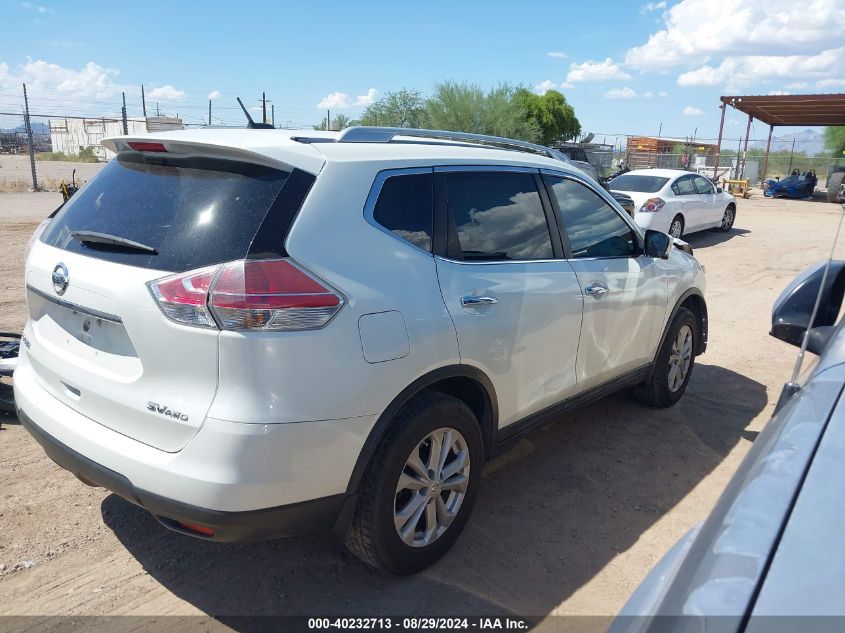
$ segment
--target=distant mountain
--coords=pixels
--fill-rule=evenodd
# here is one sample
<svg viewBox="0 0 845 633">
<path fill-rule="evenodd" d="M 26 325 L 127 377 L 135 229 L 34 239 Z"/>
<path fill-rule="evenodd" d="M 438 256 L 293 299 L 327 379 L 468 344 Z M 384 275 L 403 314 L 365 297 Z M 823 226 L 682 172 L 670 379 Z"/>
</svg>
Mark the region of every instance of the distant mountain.
<svg viewBox="0 0 845 633">
<path fill-rule="evenodd" d="M 49 124 L 33 121 L 31 123 L 33 135 L 50 135 L 50 129 Z M 6 129 L 0 129 L 0 133 L 17 133 L 26 134 L 25 124 L 22 124 L 14 128 Z"/>
<path fill-rule="evenodd" d="M 807 156 L 812 156 L 824 152 L 824 137 L 822 133 L 815 130 L 807 129 L 793 133 L 778 133 L 777 127 L 774 132 L 772 140 L 771 151 L 789 151 L 792 147 L 792 141 L 795 140 L 795 152 L 804 152 Z M 766 141 L 758 141 L 750 144 L 753 147 L 765 149 L 766 145 Z"/>
</svg>

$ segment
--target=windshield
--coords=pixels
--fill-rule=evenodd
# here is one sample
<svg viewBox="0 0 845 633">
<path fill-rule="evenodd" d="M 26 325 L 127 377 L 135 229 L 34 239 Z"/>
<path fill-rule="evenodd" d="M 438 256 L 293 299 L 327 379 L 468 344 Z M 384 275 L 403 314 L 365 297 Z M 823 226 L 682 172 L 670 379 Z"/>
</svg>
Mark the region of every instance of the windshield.
<svg viewBox="0 0 845 633">
<path fill-rule="evenodd" d="M 118 263 L 164 270 L 180 271 L 245 257 L 261 225 L 289 177 L 289 172 L 262 166 L 226 160 L 199 158 L 152 157 L 129 155 L 112 160 L 101 172 L 68 201 L 42 235 L 42 242 L 65 250 Z M 119 240 L 141 244 L 147 249 L 120 247 Z"/>
<path fill-rule="evenodd" d="M 653 193 L 659 191 L 669 180 L 669 178 L 647 175 L 643 175 L 623 174 L 610 181 L 609 187 L 614 190 L 647 193 Z"/>
</svg>

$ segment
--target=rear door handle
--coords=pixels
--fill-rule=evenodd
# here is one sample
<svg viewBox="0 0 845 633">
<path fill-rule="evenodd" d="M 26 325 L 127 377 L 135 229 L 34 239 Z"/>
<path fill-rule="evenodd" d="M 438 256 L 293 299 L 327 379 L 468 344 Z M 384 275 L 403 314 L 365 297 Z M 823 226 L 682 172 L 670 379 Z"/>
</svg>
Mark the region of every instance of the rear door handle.
<svg viewBox="0 0 845 633">
<path fill-rule="evenodd" d="M 462 307 L 477 307 L 481 306 L 494 305 L 498 303 L 498 298 L 487 296 L 477 296 L 471 295 L 461 297 L 461 303 Z"/>
<path fill-rule="evenodd" d="M 608 287 L 603 284 L 599 283 L 595 283 L 585 288 L 585 293 L 590 296 L 597 298 L 599 298 L 607 294 L 609 291 Z"/>
</svg>

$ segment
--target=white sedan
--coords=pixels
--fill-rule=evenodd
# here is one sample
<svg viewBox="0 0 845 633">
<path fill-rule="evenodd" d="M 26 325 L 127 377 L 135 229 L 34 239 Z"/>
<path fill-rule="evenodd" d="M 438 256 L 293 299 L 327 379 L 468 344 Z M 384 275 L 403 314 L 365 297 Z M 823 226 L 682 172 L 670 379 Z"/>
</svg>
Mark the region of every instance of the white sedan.
<svg viewBox="0 0 845 633">
<path fill-rule="evenodd" d="M 696 173 L 681 170 L 661 169 L 642 169 L 630 171 L 618 176 L 609 182 L 609 190 L 624 193 L 633 199 L 636 211 L 633 217 L 640 227 L 664 232 L 678 239 L 686 234 L 715 227 L 725 233 L 733 227 L 736 214 L 736 202 L 734 196 L 714 186 L 710 180 Z"/>
</svg>

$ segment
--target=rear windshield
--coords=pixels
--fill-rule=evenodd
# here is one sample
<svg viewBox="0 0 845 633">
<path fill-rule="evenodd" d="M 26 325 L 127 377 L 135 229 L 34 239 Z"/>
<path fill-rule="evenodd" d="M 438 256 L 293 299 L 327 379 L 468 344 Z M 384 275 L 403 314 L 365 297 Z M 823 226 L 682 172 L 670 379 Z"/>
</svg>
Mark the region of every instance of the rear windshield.
<svg viewBox="0 0 845 633">
<path fill-rule="evenodd" d="M 131 154 L 120 156 L 108 164 L 62 208 L 40 238 L 47 244 L 72 252 L 127 265 L 178 272 L 217 263 L 246 257 L 269 211 L 284 197 L 281 193 L 292 172 L 241 162 L 203 158 L 182 159 Z M 73 237 L 75 231 L 92 232 L 125 239 L 150 247 L 155 252 L 81 240 Z M 279 250 L 283 250 L 285 231 L 276 235 Z M 305 193 L 290 192 L 301 197 L 295 204 L 297 210 Z"/>
<path fill-rule="evenodd" d="M 659 191 L 669 180 L 669 178 L 646 175 L 636 175 L 624 174 L 615 178 L 609 182 L 609 187 L 614 190 L 633 192 L 651 193 Z"/>
</svg>

